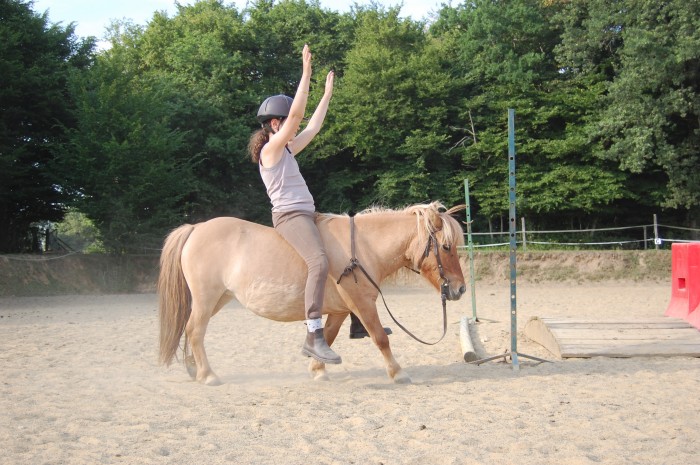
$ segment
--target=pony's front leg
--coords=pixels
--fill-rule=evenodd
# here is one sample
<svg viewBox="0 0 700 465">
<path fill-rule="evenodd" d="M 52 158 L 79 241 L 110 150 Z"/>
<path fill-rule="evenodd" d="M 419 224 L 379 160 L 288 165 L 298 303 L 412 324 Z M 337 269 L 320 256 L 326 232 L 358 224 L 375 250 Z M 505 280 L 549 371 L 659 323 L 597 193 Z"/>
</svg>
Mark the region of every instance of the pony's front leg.
<svg viewBox="0 0 700 465">
<path fill-rule="evenodd" d="M 337 336 L 341 326 L 348 314 L 328 314 L 324 328 L 324 336 L 329 346 L 331 346 Z M 312 358 L 308 368 L 309 372 L 315 381 L 325 381 L 329 380 L 325 367 L 325 363 L 316 360 Z"/>
<path fill-rule="evenodd" d="M 383 356 L 385 361 L 385 365 L 388 376 L 397 384 L 406 384 L 411 383 L 411 379 L 403 370 L 394 357 L 390 347 L 389 338 L 380 321 L 376 311 L 376 307 L 373 302 L 369 307 L 368 312 L 360 311 L 358 316 L 367 330 L 372 340 L 379 349 Z"/>
</svg>

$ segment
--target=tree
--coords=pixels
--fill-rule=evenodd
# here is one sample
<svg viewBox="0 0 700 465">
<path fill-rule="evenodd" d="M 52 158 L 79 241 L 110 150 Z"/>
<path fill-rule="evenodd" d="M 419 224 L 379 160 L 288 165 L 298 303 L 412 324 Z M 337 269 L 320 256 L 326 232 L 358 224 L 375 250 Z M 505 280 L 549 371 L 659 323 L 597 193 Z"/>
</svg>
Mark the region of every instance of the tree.
<svg viewBox="0 0 700 465">
<path fill-rule="evenodd" d="M 137 61 L 141 78 L 165 80 L 172 87 L 170 97 L 162 103 L 168 107 L 170 129 L 181 133 L 184 152 L 201 158 L 193 168 L 193 175 L 196 180 L 196 190 L 189 195 L 188 210 L 182 220 L 199 221 L 216 216 L 231 215 L 247 218 L 256 217 L 259 205 L 265 205 L 264 190 L 260 190 L 253 175 L 257 175 L 246 154 L 247 143 L 254 121 L 254 109 L 258 99 L 255 93 L 253 63 L 246 49 L 248 45 L 241 15 L 234 7 L 225 7 L 221 1 L 207 0 L 188 6 L 178 6 L 178 14 L 171 19 L 157 12 L 148 26 L 137 39 L 138 47 L 132 48 L 119 46 L 122 51 Z"/>
<path fill-rule="evenodd" d="M 596 137 L 601 140 L 603 149 L 597 154 L 603 158 L 617 161 L 623 170 L 638 173 L 661 170 L 667 179 L 661 203 L 664 207 L 696 209 L 700 206 L 700 175 L 696 172 L 700 162 L 700 4 L 696 2 L 675 1 L 663 2 L 629 0 L 625 12 L 621 34 L 624 45 L 620 51 L 620 67 L 606 97 L 607 106 L 597 126 Z"/>
<path fill-rule="evenodd" d="M 519 213 L 534 214 L 544 222 L 548 217 L 561 221 L 562 217 L 595 214 L 628 195 L 624 184 L 625 178 L 613 164 L 594 158 L 581 127 L 595 99 L 596 88 L 582 90 L 580 83 L 572 82 L 556 61 L 554 51 L 559 39 L 560 31 L 552 20 L 554 14 L 561 7 L 557 4 L 547 5 L 531 0 L 483 0 L 468 3 L 454 10 L 444 9 L 431 29 L 432 33 L 452 42 L 457 61 L 453 72 L 463 83 L 462 98 L 456 102 L 461 108 L 459 120 L 467 127 L 467 121 L 473 124 L 474 132 L 461 149 L 463 168 L 457 177 L 471 179 L 474 200 L 480 214 L 491 220 L 507 217 L 508 205 L 507 186 L 508 180 L 506 116 L 507 107 L 516 109 L 516 127 Z"/>
<path fill-rule="evenodd" d="M 86 214 L 99 229 L 106 248 L 117 253 L 147 245 L 156 249 L 167 231 L 176 225 L 228 214 L 269 224 L 269 203 L 256 166 L 248 161 L 247 141 L 258 125 L 254 117 L 260 103 L 271 94 L 294 95 L 301 72 L 300 51 L 305 43 L 312 45 L 314 72 L 308 106 L 310 112 L 321 97 L 325 75 L 332 68 L 336 73 L 336 88 L 324 128 L 299 161 L 320 211 L 350 211 L 381 203 L 393 206 L 430 200 L 461 204 L 464 177 L 471 181 L 475 218 L 492 226 L 508 212 L 506 108 L 516 108 L 519 213 L 536 217 L 530 227 L 558 226 L 563 222 L 629 221 L 665 205 L 667 212 L 694 212 L 700 201 L 698 154 L 699 12 L 697 2 L 634 0 L 478 0 L 442 8 L 433 24 L 399 18 L 399 7 L 386 9 L 371 2 L 342 15 L 322 9 L 317 0 L 255 0 L 240 11 L 221 0 L 203 0 L 179 8 L 173 17 L 157 11 L 146 26 L 117 22 L 111 30 L 111 49 L 92 56 L 92 41 L 77 42 L 70 27 L 47 26 L 46 17 L 33 14 L 25 2 L 0 2 L 1 65 L 6 69 L 0 91 L 0 181 L 3 187 L 0 203 L 0 240 L 17 250 L 29 244 L 27 231 L 33 222 L 60 218 L 66 205 Z"/>
<path fill-rule="evenodd" d="M 190 6 L 179 6 L 177 16 L 170 18 L 158 13 L 136 41 L 137 47 L 121 47 L 137 63 L 142 75 L 160 76 L 172 83 L 174 93 L 170 105 L 170 127 L 182 132 L 184 144 L 190 153 L 197 153 L 201 160 L 193 169 L 198 188 L 190 197 L 187 221 L 197 221 L 223 215 L 232 215 L 264 223 L 270 223 L 269 203 L 256 166 L 250 163 L 247 151 L 248 138 L 257 127 L 255 115 L 261 102 L 269 95 L 283 93 L 293 96 L 301 73 L 300 52 L 306 42 L 314 45 L 315 78 L 332 64 L 340 61 L 344 54 L 344 38 L 348 33 L 340 23 L 339 14 L 322 11 L 317 2 L 312 3 L 288 1 L 277 3 L 267 0 L 257 1 L 241 13 L 217 0 L 205 0 Z"/>
<path fill-rule="evenodd" d="M 171 128 L 170 102 L 174 97 L 173 83 L 160 76 L 144 76 L 126 63 L 128 59 L 118 47 L 99 57 L 88 73 L 74 79 L 72 83 L 74 97 L 77 103 L 76 127 L 69 130 L 69 139 L 55 165 L 71 195 L 71 205 L 88 217 L 97 227 L 106 250 L 112 253 L 142 251 L 144 247 L 159 248 L 165 233 L 185 215 L 188 198 L 197 188 L 192 172 L 198 158 L 187 152 L 182 131 Z"/>
<path fill-rule="evenodd" d="M 197 222 L 216 216 L 231 215 L 262 222 L 269 222 L 269 203 L 255 165 L 250 163 L 247 153 L 247 141 L 256 125 L 255 113 L 260 102 L 271 93 L 286 92 L 296 85 L 300 74 L 299 53 L 311 30 L 320 39 L 327 29 L 316 30 L 314 24 L 332 20 L 333 16 L 303 2 L 259 2 L 248 10 L 249 19 L 244 21 L 243 14 L 217 0 L 205 0 L 190 6 L 178 6 L 178 14 L 173 17 L 157 12 L 146 27 L 116 22 L 111 29 L 111 48 L 98 56 L 95 64 L 84 78 L 75 80 L 75 95 L 80 103 L 76 117 L 79 123 L 64 151 L 60 170 L 71 182 L 74 206 L 89 217 L 100 230 L 105 247 L 112 252 L 129 252 L 143 246 L 157 248 L 168 230 L 183 222 Z M 274 32 L 283 30 L 288 21 L 296 21 L 298 36 L 275 37 Z M 286 67 L 279 57 L 295 61 Z"/>
<path fill-rule="evenodd" d="M 0 66 L 2 70 L 0 88 L 0 207 L 0 251 L 7 252 L 27 251 L 32 247 L 29 232 L 31 224 L 42 221 L 56 221 L 62 218 L 67 198 L 59 180 L 54 176 L 51 165 L 56 156 L 56 149 L 66 138 L 66 129 L 73 125 L 70 110 L 73 104 L 69 95 L 67 82 L 71 73 L 85 69 L 91 62 L 94 39 L 77 40 L 74 34 L 74 26 L 49 25 L 47 15 L 34 13 L 31 2 L 17 0 L 0 1 Z"/>
<path fill-rule="evenodd" d="M 423 30 L 424 23 L 399 18 L 399 8 L 382 9 L 374 6 L 356 9 L 354 20 L 357 25 L 353 46 L 348 52 L 342 78 L 338 83 L 329 114 L 328 126 L 318 139 L 319 149 L 312 172 L 316 172 L 314 188 L 318 190 L 321 207 L 328 210 L 356 210 L 378 203 L 394 205 L 428 201 L 438 197 L 447 202 L 449 190 L 446 186 L 454 160 L 447 155 L 449 144 L 445 134 L 448 117 L 445 105 L 452 88 L 440 42 L 428 40 Z"/>
<path fill-rule="evenodd" d="M 615 164 L 627 177 L 630 211 L 666 208 L 667 215 L 697 209 L 699 200 L 700 177 L 695 174 L 700 144 L 698 116 L 700 99 L 698 95 L 700 60 L 699 6 L 697 2 L 620 0 L 612 1 L 589 0 L 567 4 L 557 19 L 562 26 L 562 39 L 556 53 L 571 80 L 599 90 L 589 118 L 585 121 L 585 135 L 595 157 Z M 698 216 L 689 214 L 691 220 Z"/>
<path fill-rule="evenodd" d="M 99 237 L 99 232 L 91 220 L 88 219 L 83 213 L 69 209 L 61 222 L 55 224 L 55 232 L 62 243 L 68 246 L 70 250 L 82 252 L 103 252 L 104 248 Z"/>
</svg>

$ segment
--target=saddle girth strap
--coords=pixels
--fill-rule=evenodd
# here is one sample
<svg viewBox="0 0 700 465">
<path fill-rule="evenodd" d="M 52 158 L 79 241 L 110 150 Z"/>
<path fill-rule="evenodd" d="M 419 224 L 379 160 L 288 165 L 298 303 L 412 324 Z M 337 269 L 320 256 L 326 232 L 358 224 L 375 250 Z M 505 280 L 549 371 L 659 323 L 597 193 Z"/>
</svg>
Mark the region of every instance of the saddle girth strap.
<svg viewBox="0 0 700 465">
<path fill-rule="evenodd" d="M 359 263 L 356 257 L 355 246 L 355 229 L 354 216 L 349 216 L 350 224 L 350 234 L 351 256 L 350 262 L 348 266 L 346 266 L 344 270 L 338 279 L 336 284 L 340 284 L 343 277 L 352 273 L 355 283 L 358 283 L 357 278 L 354 272 L 354 269 L 359 266 L 364 273 L 364 270 Z M 368 277 L 371 283 L 377 287 L 372 280 Z"/>
</svg>

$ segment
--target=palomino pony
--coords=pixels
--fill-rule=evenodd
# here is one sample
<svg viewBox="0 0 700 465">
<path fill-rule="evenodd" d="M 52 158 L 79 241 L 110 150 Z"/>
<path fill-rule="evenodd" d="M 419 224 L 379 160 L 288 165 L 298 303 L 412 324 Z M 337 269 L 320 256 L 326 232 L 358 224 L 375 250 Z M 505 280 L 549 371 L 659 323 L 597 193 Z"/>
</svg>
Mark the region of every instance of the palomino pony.
<svg viewBox="0 0 700 465">
<path fill-rule="evenodd" d="M 161 255 L 159 280 L 160 362 L 168 366 L 175 357 L 184 332 L 184 361 L 191 377 L 207 385 L 221 384 L 209 365 L 203 343 L 208 322 L 224 305 L 234 298 L 255 314 L 277 321 L 300 321 L 305 319 L 304 292 L 307 271 L 305 263 L 289 244 L 272 228 L 231 217 L 220 217 L 196 225 L 185 224 L 174 230 L 166 239 Z M 457 248 L 464 243 L 461 226 L 439 202 L 424 205 L 414 205 L 401 210 L 370 209 L 354 216 L 353 248 L 351 244 L 351 218 L 346 215 L 319 215 L 317 221 L 325 246 L 329 264 L 329 274 L 326 284 L 323 314 L 327 315 L 324 332 L 328 345 L 333 343 L 344 320 L 351 312 L 357 315 L 383 356 L 389 377 L 397 383 L 411 382 L 392 355 L 388 338 L 379 319 L 376 306 L 379 290 L 375 285 L 405 266 L 417 271 L 449 300 L 458 300 L 466 290 Z M 351 258 L 352 252 L 364 272 L 339 280 Z M 327 379 L 325 364 L 312 359 L 308 370 L 315 379 Z M 188 344 L 192 355 L 188 356 Z"/>
</svg>

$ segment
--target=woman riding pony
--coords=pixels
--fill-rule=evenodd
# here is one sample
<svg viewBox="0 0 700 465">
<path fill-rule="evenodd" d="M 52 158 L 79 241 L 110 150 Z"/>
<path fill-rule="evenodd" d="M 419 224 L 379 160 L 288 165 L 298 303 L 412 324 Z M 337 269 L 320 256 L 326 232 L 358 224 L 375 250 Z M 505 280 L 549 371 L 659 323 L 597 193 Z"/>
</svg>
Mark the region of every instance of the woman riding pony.
<svg viewBox="0 0 700 465">
<path fill-rule="evenodd" d="M 327 344 L 323 333 L 322 314 L 325 285 L 328 273 L 328 261 L 320 233 L 316 225 L 316 213 L 314 200 L 302 175 L 295 157 L 308 145 L 320 130 L 327 112 L 333 89 L 334 75 L 332 71 L 327 75 L 324 95 L 305 128 L 298 132 L 305 113 L 312 70 L 310 48 L 305 44 L 302 55 L 302 76 L 294 99 L 284 95 L 277 95 L 267 98 L 260 107 L 257 118 L 262 127 L 253 134 L 250 140 L 249 149 L 252 161 L 258 164 L 260 173 L 272 205 L 272 218 L 274 227 L 305 261 L 308 271 L 305 289 L 305 304 L 307 335 L 301 353 L 324 363 L 339 364 L 342 360 Z"/>
</svg>

